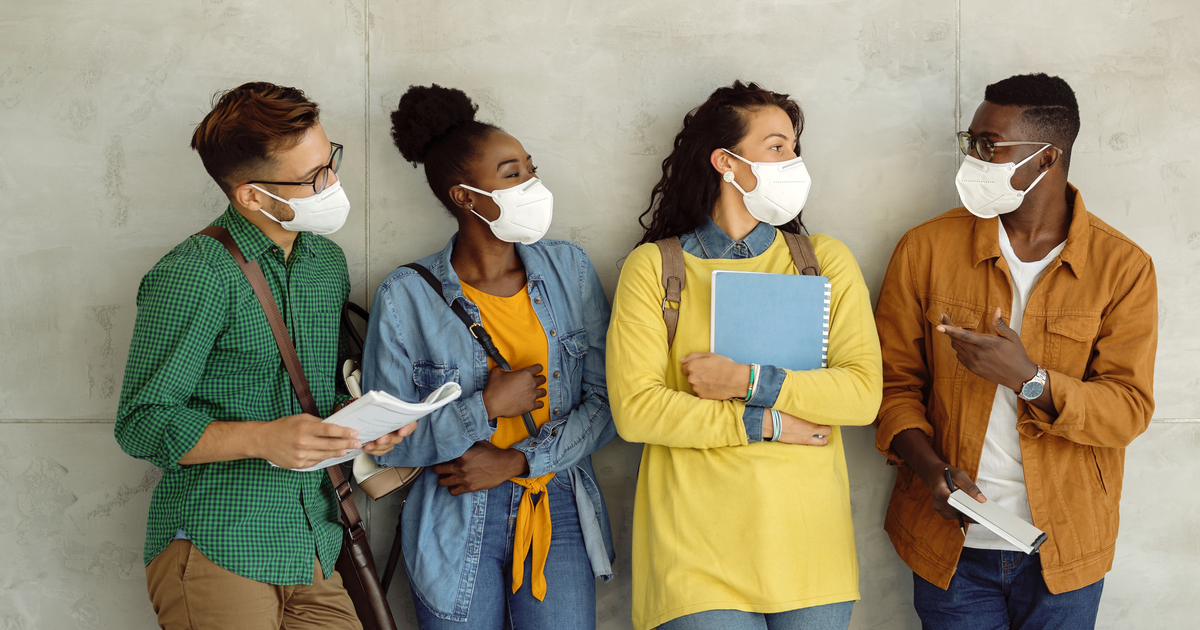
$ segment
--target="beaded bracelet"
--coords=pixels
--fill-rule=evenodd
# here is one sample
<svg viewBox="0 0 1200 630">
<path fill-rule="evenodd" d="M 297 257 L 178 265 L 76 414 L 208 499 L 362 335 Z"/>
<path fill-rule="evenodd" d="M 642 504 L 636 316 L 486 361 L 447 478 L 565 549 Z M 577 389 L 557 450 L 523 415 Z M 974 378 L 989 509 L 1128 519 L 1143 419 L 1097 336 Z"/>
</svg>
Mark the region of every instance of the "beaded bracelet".
<svg viewBox="0 0 1200 630">
<path fill-rule="evenodd" d="M 758 368 L 757 364 L 750 364 L 750 376 L 749 383 L 745 400 L 748 401 L 752 398 L 756 384 L 757 368 Z"/>
</svg>

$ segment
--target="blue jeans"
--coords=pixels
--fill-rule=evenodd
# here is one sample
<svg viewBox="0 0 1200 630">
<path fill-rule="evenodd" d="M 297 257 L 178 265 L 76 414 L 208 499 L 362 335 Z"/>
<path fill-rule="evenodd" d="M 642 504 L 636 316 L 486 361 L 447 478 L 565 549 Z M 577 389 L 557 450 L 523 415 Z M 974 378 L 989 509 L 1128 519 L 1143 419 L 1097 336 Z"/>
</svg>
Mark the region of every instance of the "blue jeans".
<svg viewBox="0 0 1200 630">
<path fill-rule="evenodd" d="M 659 630 L 846 630 L 850 623 L 853 601 L 847 601 L 771 614 L 751 613 L 733 610 L 712 610 L 696 613 L 673 619 L 659 626 Z"/>
<path fill-rule="evenodd" d="M 487 491 L 487 503 L 479 566 L 466 622 L 448 621 L 435 616 L 417 595 L 413 594 L 419 629 L 424 630 L 479 630 L 595 628 L 596 618 L 595 580 L 585 548 L 574 495 L 571 490 L 569 473 L 559 473 L 547 485 L 547 493 L 535 496 L 535 502 L 550 500 L 552 533 L 545 572 L 547 592 L 543 602 L 532 596 L 532 549 L 526 558 L 523 583 L 516 594 L 512 593 L 512 565 L 515 518 L 508 518 L 514 494 L 524 492 L 523 488 L 509 481 Z"/>
<path fill-rule="evenodd" d="M 1092 630 L 1095 626 L 1104 579 L 1080 589 L 1055 595 L 1049 592 L 1042 576 L 1039 554 L 1028 555 L 1021 552 L 964 548 L 948 590 L 943 590 L 914 574 L 914 605 L 925 630 Z"/>
</svg>

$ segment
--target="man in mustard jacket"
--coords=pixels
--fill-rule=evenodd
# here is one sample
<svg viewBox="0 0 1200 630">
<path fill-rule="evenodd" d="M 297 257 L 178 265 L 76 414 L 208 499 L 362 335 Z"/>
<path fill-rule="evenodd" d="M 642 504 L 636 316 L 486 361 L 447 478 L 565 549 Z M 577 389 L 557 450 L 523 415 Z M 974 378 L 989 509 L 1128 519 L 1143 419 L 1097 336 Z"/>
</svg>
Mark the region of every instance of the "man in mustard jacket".
<svg viewBox="0 0 1200 630">
<path fill-rule="evenodd" d="M 1075 95 L 1063 79 L 1038 74 L 1011 77 L 989 86 L 968 130 L 957 134 L 964 159 L 955 181 L 964 206 L 912 228 L 897 244 L 883 283 L 875 314 L 881 340 L 884 372 L 883 402 L 877 419 L 877 448 L 900 468 L 884 523 L 895 548 L 914 573 L 914 603 L 925 629 L 1094 628 L 1104 577 L 1114 558 L 1125 447 L 1148 427 L 1153 411 L 1152 381 L 1157 338 L 1157 291 L 1153 263 L 1143 249 L 1084 209 L 1082 194 L 1067 181 L 1071 150 L 1080 125 Z M 981 501 L 992 501 L 1045 531 L 1049 540 L 1029 556 L 982 526 L 971 524 L 961 533 L 956 510 L 948 505 L 947 469 L 956 485 Z"/>
</svg>

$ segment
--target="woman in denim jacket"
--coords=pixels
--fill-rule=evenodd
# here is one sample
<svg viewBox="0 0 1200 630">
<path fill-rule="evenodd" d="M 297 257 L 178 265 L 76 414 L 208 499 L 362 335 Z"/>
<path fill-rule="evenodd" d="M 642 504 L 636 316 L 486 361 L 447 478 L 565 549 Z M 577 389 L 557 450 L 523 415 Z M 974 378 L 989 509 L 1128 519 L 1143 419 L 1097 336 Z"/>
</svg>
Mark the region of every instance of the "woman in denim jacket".
<svg viewBox="0 0 1200 630">
<path fill-rule="evenodd" d="M 391 273 L 376 290 L 363 362 L 365 390 L 382 390 L 408 401 L 419 401 L 445 382 L 455 381 L 463 388 L 461 398 L 418 422 L 415 432 L 379 462 L 386 465 L 431 466 L 413 486 L 401 519 L 404 555 L 421 630 L 448 628 L 589 628 L 595 625 L 595 577 L 611 579 L 614 556 L 609 520 L 589 456 L 616 436 L 605 389 L 605 341 L 610 309 L 595 270 L 581 247 L 566 241 L 540 240 L 550 222 L 553 198 L 536 177 L 532 159 L 517 140 L 496 127 L 474 120 L 476 106 L 460 91 L 433 86 L 409 88 L 393 115 L 393 138 L 404 159 L 423 164 L 432 192 L 457 220 L 459 229 L 442 251 L 418 261 L 440 281 L 440 295 L 415 270 L 404 266 Z M 475 323 L 481 323 L 513 370 L 498 368 L 447 304 L 459 301 Z M 538 428 L 531 436 L 521 415 L 529 412 Z"/>
</svg>

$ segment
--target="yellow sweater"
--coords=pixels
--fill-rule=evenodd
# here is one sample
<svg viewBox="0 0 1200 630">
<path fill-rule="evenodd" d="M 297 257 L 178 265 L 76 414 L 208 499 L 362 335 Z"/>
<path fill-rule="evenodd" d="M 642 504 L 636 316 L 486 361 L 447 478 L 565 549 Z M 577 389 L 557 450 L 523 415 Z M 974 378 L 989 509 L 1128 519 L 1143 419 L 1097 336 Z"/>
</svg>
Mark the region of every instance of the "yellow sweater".
<svg viewBox="0 0 1200 630">
<path fill-rule="evenodd" d="M 608 334 L 607 386 L 617 430 L 626 441 L 645 443 L 639 471 L 633 529 L 633 625 L 642 630 L 684 615 L 720 608 L 768 614 L 860 598 L 845 458 L 839 425 L 869 425 L 881 401 L 881 356 L 867 288 L 852 254 L 841 242 L 821 234 L 811 237 L 819 263 L 832 285 L 828 369 L 788 372 L 775 408 L 815 423 L 835 426 L 827 447 L 747 442 L 742 402 L 702 400 L 693 394 L 678 360 L 694 351 L 709 351 L 710 273 L 716 269 L 797 274 L 784 238 L 778 236 L 766 252 L 754 258 L 704 260 L 685 253 L 686 281 L 675 342 L 668 352 L 662 313 L 661 257 L 655 244 L 634 249 L 623 266 Z"/>
</svg>

